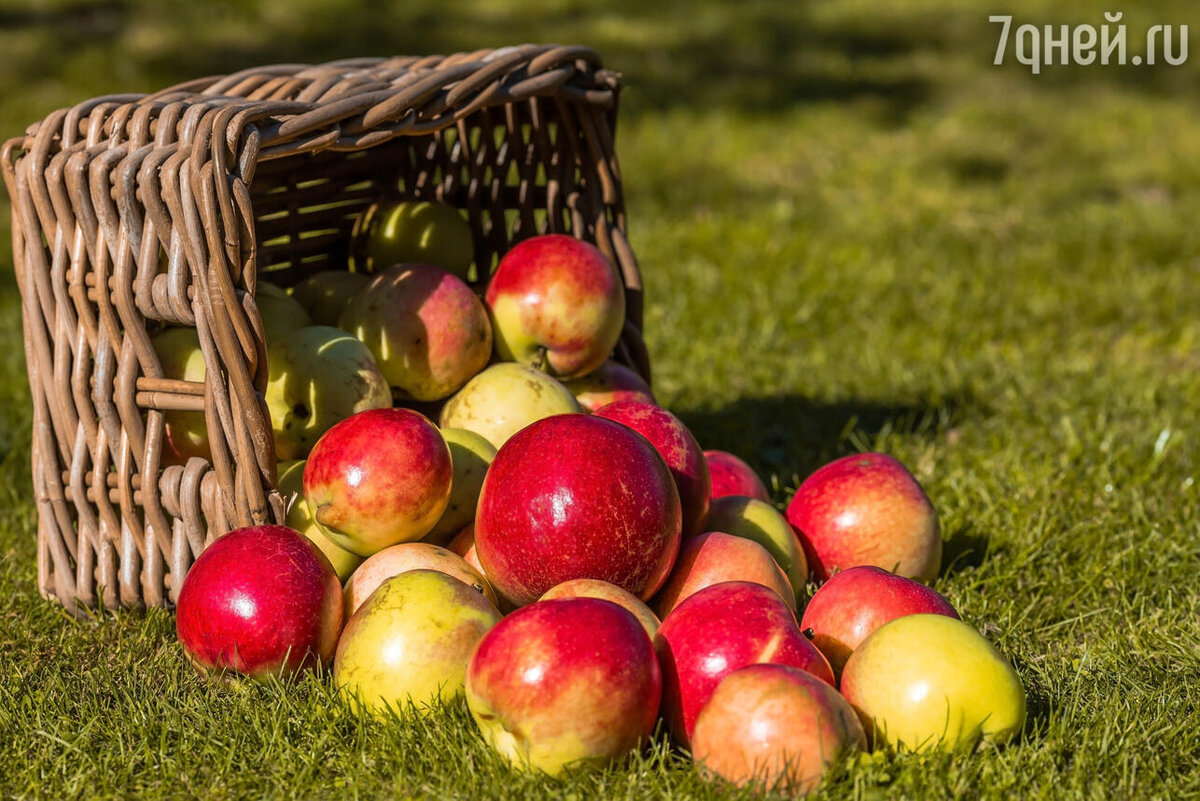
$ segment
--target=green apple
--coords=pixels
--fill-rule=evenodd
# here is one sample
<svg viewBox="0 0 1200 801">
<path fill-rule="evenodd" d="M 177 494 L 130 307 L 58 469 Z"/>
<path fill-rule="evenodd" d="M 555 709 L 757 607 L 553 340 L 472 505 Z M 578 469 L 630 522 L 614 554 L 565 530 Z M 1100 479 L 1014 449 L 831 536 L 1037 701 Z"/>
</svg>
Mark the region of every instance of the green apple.
<svg viewBox="0 0 1200 801">
<path fill-rule="evenodd" d="M 841 681 L 841 692 L 853 706 L 876 744 L 916 751 L 973 747 L 982 738 L 997 744 L 1011 739 L 1023 729 L 1026 712 L 1026 698 L 1020 677 L 999 652 L 975 629 L 960 620 L 938 614 L 920 614 L 903 616 L 881 626 L 857 647 L 846 662 Z"/>
<path fill-rule="evenodd" d="M 419 713 L 427 713 L 437 700 L 450 701 L 462 694 L 468 659 L 479 640 L 501 619 L 501 614 L 482 593 L 453 577 L 437 570 L 419 569 L 405 572 L 384 581 L 349 619 L 338 643 L 333 670 L 334 684 L 344 698 L 379 716 L 386 714 L 388 708 L 404 713 L 411 706 Z"/>
<path fill-rule="evenodd" d="M 557 414 L 581 412 L 581 408 L 574 396 L 563 384 L 540 370 L 513 362 L 501 362 L 488 367 L 470 380 L 443 407 L 440 417 L 441 428 L 463 428 L 479 434 L 498 449 L 513 434 L 533 422 Z"/>
<path fill-rule="evenodd" d="M 328 557 L 336 572 L 340 582 L 345 583 L 364 560 L 364 557 L 342 548 L 330 539 L 325 528 L 316 521 L 311 508 L 302 493 L 302 479 L 305 462 L 300 459 L 278 464 L 278 486 L 285 503 L 289 504 L 286 525 L 298 531 L 314 543 Z"/>
<path fill-rule="evenodd" d="M 766 549 L 784 571 L 797 596 L 803 593 L 808 577 L 807 563 L 802 545 L 787 519 L 770 504 L 754 498 L 739 496 L 724 496 L 711 501 L 705 529 L 734 535 L 755 541 Z"/>
<path fill-rule="evenodd" d="M 405 200 L 397 202 L 379 202 L 367 208 L 356 223 L 353 234 L 352 258 L 355 269 L 362 272 L 380 272 L 401 263 L 423 263 L 435 265 L 467 282 L 473 259 L 473 239 L 471 229 L 457 209 L 441 203 L 430 201 Z"/>
<path fill-rule="evenodd" d="M 197 330 L 189 327 L 169 327 L 152 338 L 152 345 L 159 359 L 165 378 L 195 382 L 204 382 L 206 370 Z M 164 414 L 168 444 L 181 461 L 192 457 L 211 458 L 204 412 L 192 411 L 168 410 Z"/>
<path fill-rule="evenodd" d="M 445 512 L 432 531 L 423 538 L 428 542 L 444 545 L 474 518 L 480 492 L 486 472 L 497 452 L 497 448 L 482 436 L 472 431 L 459 428 L 447 428 L 440 431 L 450 450 L 453 469 L 453 475 L 450 499 Z"/>
<path fill-rule="evenodd" d="M 353 295 L 370 281 L 369 277 L 361 273 L 356 273 L 345 270 L 326 270 L 314 274 L 302 280 L 294 287 L 292 296 L 306 311 L 314 324 L 336 326 L 339 318 Z"/>
<path fill-rule="evenodd" d="M 269 348 L 269 380 L 265 396 L 272 422 L 278 459 L 304 459 L 320 436 L 337 422 L 360 411 L 391 407 L 391 391 L 366 346 L 345 331 L 327 326 L 308 326 L 291 331 Z"/>
<path fill-rule="evenodd" d="M 302 327 L 311 326 L 313 322 L 308 313 L 298 301 L 277 285 L 263 281 L 258 281 L 256 299 L 264 330 L 264 337 L 269 347 L 290 332 Z"/>
</svg>

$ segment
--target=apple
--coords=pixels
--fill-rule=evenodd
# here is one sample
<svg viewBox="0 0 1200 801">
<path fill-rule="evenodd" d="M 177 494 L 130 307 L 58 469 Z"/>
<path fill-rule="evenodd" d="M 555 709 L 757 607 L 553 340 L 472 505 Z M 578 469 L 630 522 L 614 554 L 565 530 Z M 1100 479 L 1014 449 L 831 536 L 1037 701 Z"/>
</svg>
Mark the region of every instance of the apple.
<svg viewBox="0 0 1200 801">
<path fill-rule="evenodd" d="M 427 418 L 410 409 L 390 408 L 360 412 L 334 425 L 317 443 L 307 461 L 303 476 L 303 491 L 319 523 L 326 528 L 331 539 L 344 548 L 366 557 L 395 543 L 418 540 L 428 533 L 444 512 L 450 496 L 452 472 L 449 450 L 440 433 Z"/>
<path fill-rule="evenodd" d="M 939 614 L 958 619 L 959 615 L 951 604 L 939 593 L 925 585 L 874 566 L 857 566 L 836 574 L 816 590 L 805 609 L 800 626 L 829 661 L 835 673 L 839 677 L 850 654 L 874 631 L 891 620 L 910 614 Z"/>
<path fill-rule="evenodd" d="M 436 544 L 444 544 L 474 519 L 479 495 L 486 472 L 496 454 L 496 448 L 482 436 L 466 429 L 444 428 L 441 433 L 450 450 L 453 472 L 450 500 L 443 515 L 425 539 Z"/>
<path fill-rule="evenodd" d="M 582 578 L 565 581 L 553 587 L 541 596 L 540 601 L 568 598 L 588 597 L 611 601 L 626 609 L 641 623 L 649 637 L 653 638 L 661 621 L 646 604 L 628 591 L 608 582 L 594 579 Z"/>
<path fill-rule="evenodd" d="M 316 522 L 312 509 L 302 494 L 302 479 L 305 461 L 296 460 L 278 464 L 278 488 L 288 507 L 286 525 L 302 534 L 316 545 L 329 559 L 337 574 L 339 581 L 344 583 L 363 561 L 364 557 L 343 548 L 331 539 L 326 529 Z"/>
<path fill-rule="evenodd" d="M 655 404 L 656 400 L 649 385 L 642 376 L 632 369 L 613 360 L 609 359 L 594 371 L 578 378 L 567 381 L 565 385 L 574 395 L 583 409 L 592 412 L 612 402 L 629 400 Z"/>
<path fill-rule="evenodd" d="M 512 247 L 500 261 L 489 282 L 485 298 L 491 313 L 497 354 L 503 359 L 537 367 L 561 379 L 581 377 L 600 367 L 611 354 L 622 332 L 625 315 L 624 284 L 614 265 L 595 246 L 563 234 L 550 234 L 530 238 Z"/>
<path fill-rule="evenodd" d="M 500 448 L 483 482 L 475 524 L 475 542 L 479 559 L 498 594 L 516 606 L 531 603 L 555 585 L 574 578 L 596 578 L 618 585 L 645 601 L 662 586 L 679 550 L 681 515 L 678 493 L 667 465 L 644 437 L 616 422 L 591 415 L 565 414 L 540 420 L 517 432 Z"/>
<path fill-rule="evenodd" d="M 278 285 L 260 280 L 257 285 L 256 301 L 263 325 L 264 337 L 268 347 L 292 331 L 313 325 L 313 320 L 301 304 Z"/>
<path fill-rule="evenodd" d="M 745 496 L 766 502 L 770 502 L 770 496 L 766 487 L 755 471 L 744 461 L 735 455 L 722 450 L 706 450 L 704 454 L 711 476 L 713 499 L 728 496 Z"/>
<path fill-rule="evenodd" d="M 572 598 L 539 602 L 513 612 L 484 636 L 469 660 L 465 688 L 468 707 L 486 742 L 513 766 L 558 775 L 572 769 L 603 766 L 641 747 L 654 730 L 661 698 L 661 673 L 651 641 L 636 618 L 616 603 L 594 598 Z"/>
<path fill-rule="evenodd" d="M 918 481 L 901 462 L 884 453 L 862 453 L 841 458 L 818 469 L 803 482 L 787 507 L 787 517 L 798 533 L 805 551 L 810 571 L 820 581 L 838 571 L 859 565 L 872 565 L 927 583 L 937 576 L 941 564 L 942 540 L 937 513 Z"/>
<path fill-rule="evenodd" d="M 346 306 L 355 293 L 369 282 L 370 278 L 365 274 L 336 269 L 320 271 L 302 280 L 293 287 L 292 296 L 308 313 L 314 324 L 336 326 Z"/>
<path fill-rule="evenodd" d="M 720 532 L 709 532 L 685 541 L 667 582 L 655 598 L 655 609 L 660 617 L 665 617 L 683 600 L 708 586 L 730 581 L 748 581 L 773 589 L 794 613 L 796 609 L 795 591 L 781 568 L 763 546 L 751 540 Z"/>
<path fill-rule="evenodd" d="M 517 431 L 538 420 L 554 415 L 582 411 L 573 395 L 557 380 L 534 368 L 508 362 L 491 365 L 468 381 L 462 389 L 448 400 L 441 412 L 439 421 L 441 428 L 462 428 L 478 433 L 498 449 Z"/>
<path fill-rule="evenodd" d="M 367 208 L 359 218 L 352 233 L 351 261 L 356 270 L 364 272 L 380 272 L 398 263 L 427 263 L 435 265 L 465 281 L 469 280 L 469 272 L 474 259 L 472 230 L 456 208 L 442 203 L 425 200 L 380 201 Z"/>
<path fill-rule="evenodd" d="M 339 320 L 339 326 L 352 333 L 368 346 L 388 382 L 404 397 L 422 401 L 439 400 L 452 394 L 487 365 L 492 351 L 492 333 L 487 313 L 478 297 L 462 280 L 438 267 L 426 264 L 399 264 L 384 271 L 352 297 Z"/>
<path fill-rule="evenodd" d="M 481 592 L 438 570 L 414 569 L 386 579 L 348 620 L 336 651 L 333 674 L 334 685 L 344 698 L 380 717 L 390 709 L 402 713 L 412 709 L 425 714 L 440 701 L 447 702 L 461 694 L 468 660 L 482 637 L 501 619 L 501 615 Z"/>
<path fill-rule="evenodd" d="M 775 591 L 756 583 L 733 581 L 709 586 L 685 599 L 664 618 L 654 640 L 663 673 L 663 716 L 674 738 L 685 747 L 689 746 L 698 713 L 709 699 L 720 680 L 733 671 L 747 665 L 767 662 L 792 666 L 810 673 L 832 686 L 834 677 L 826 659 L 802 634 L 792 611 Z"/>
<path fill-rule="evenodd" d="M 706 526 L 708 530 L 722 532 L 754 541 L 766 548 L 787 576 L 790 584 L 798 596 L 803 592 L 808 578 L 808 568 L 803 549 L 790 523 L 769 503 L 748 497 L 738 496 L 726 496 L 712 500 Z"/>
<path fill-rule="evenodd" d="M 866 735 L 852 707 L 830 685 L 799 669 L 776 664 L 756 664 L 737 669 L 722 679 L 697 717 L 692 742 L 692 757 L 704 773 L 714 774 L 738 786 L 756 785 L 770 791 L 801 795 L 813 791 L 835 763 L 849 753 L 867 749 Z"/>
<path fill-rule="evenodd" d="M 342 591 L 333 567 L 316 545 L 292 529 L 274 524 L 236 529 L 216 539 L 202 552 L 188 571 L 180 589 L 176 612 L 177 637 L 190 661 L 205 673 L 233 670 L 259 680 L 274 676 L 287 676 L 309 669 L 332 658 L 343 620 Z"/>
<path fill-rule="evenodd" d="M 352 615 L 382 583 L 393 576 L 412 570 L 421 569 L 437 570 L 461 581 L 484 595 L 492 605 L 497 605 L 497 599 L 487 580 L 458 555 L 447 549 L 426 542 L 407 542 L 397 544 L 384 549 L 367 558 L 346 583 L 343 590 L 346 615 Z"/>
<path fill-rule="evenodd" d="M 667 464 L 678 489 L 683 512 L 683 537 L 690 537 L 702 531 L 709 511 L 711 488 L 707 465 L 701 447 L 689 430 L 674 414 L 651 403 L 636 401 L 618 401 L 594 411 L 596 415 L 625 425 L 647 438 Z"/>
<path fill-rule="evenodd" d="M 450 542 L 447 549 L 462 557 L 466 563 L 475 569 L 486 578 L 486 574 L 478 558 L 474 535 L 474 522 L 472 521 L 461 530 Z"/>
<path fill-rule="evenodd" d="M 206 369 L 197 329 L 187 327 L 169 327 L 152 337 L 152 345 L 158 357 L 164 378 L 201 383 L 205 381 Z M 164 412 L 165 431 L 169 447 L 180 462 L 195 457 L 211 460 L 211 456 L 204 412 L 199 411 L 169 410 Z"/>
<path fill-rule="evenodd" d="M 286 461 L 306 458 L 314 444 L 335 423 L 361 411 L 388 408 L 392 403 L 390 390 L 371 354 L 362 343 L 341 329 L 327 326 L 309 326 L 288 331 L 268 349 L 269 377 L 265 398 L 271 418 L 277 457 Z"/>
<path fill-rule="evenodd" d="M 939 614 L 919 614 L 900 617 L 882 625 L 855 649 L 844 666 L 840 690 L 856 711 L 877 745 L 920 751 L 974 747 L 981 738 L 998 745 L 1015 737 L 1025 725 L 1026 699 L 1020 678 L 998 650 L 971 626 L 955 618 Z"/>
</svg>

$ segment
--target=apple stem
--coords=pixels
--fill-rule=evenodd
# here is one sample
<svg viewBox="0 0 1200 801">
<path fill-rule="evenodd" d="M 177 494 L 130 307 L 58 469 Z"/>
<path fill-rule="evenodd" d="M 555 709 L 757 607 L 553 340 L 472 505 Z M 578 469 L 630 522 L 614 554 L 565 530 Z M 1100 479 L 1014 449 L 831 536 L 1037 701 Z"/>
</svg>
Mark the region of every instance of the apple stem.
<svg viewBox="0 0 1200 801">
<path fill-rule="evenodd" d="M 546 346 L 538 346 L 536 350 L 532 366 L 539 370 L 545 372 L 548 365 L 548 352 Z"/>
</svg>

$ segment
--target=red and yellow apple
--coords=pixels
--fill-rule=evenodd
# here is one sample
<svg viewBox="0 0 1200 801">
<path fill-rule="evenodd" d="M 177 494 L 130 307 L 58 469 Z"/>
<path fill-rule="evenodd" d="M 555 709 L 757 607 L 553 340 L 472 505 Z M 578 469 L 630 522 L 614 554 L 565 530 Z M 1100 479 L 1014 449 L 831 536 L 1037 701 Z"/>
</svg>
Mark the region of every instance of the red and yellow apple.
<svg viewBox="0 0 1200 801">
<path fill-rule="evenodd" d="M 707 532 L 684 542 L 672 571 L 666 583 L 654 599 L 655 609 L 660 617 L 665 617 L 683 600 L 708 586 L 730 581 L 745 581 L 757 583 L 774 590 L 794 613 L 796 609 L 795 592 L 784 572 L 763 546 L 751 540 L 719 532 Z"/>
<path fill-rule="evenodd" d="M 564 382 L 566 387 L 573 393 L 583 409 L 592 412 L 610 403 L 627 400 L 655 404 L 656 400 L 649 385 L 637 372 L 609 358 L 598 369 L 581 377 Z"/>
<path fill-rule="evenodd" d="M 343 593 L 346 616 L 352 615 L 384 581 L 405 572 L 421 569 L 436 570 L 457 579 L 481 593 L 495 606 L 497 601 L 494 591 L 480 573 L 464 561 L 462 557 L 445 548 L 423 542 L 406 542 L 394 545 L 377 552 L 366 559 L 345 584 Z"/>
<path fill-rule="evenodd" d="M 710 506 L 707 524 L 708 530 L 722 532 L 751 540 L 763 546 L 772 556 L 787 576 L 790 584 L 798 597 L 803 592 L 808 578 L 807 562 L 801 545 L 793 529 L 786 519 L 770 503 L 743 496 L 725 496 L 713 500 Z"/>
<path fill-rule="evenodd" d="M 365 558 L 341 547 L 330 538 L 326 529 L 316 522 L 312 509 L 302 494 L 302 480 L 305 461 L 298 460 L 280 463 L 278 467 L 278 488 L 287 506 L 286 525 L 302 534 L 316 545 L 329 559 L 337 574 L 339 581 L 344 583 Z"/>
<path fill-rule="evenodd" d="M 610 601 L 621 606 L 631 613 L 642 625 L 652 639 L 661 621 L 644 602 L 626 590 L 611 583 L 595 579 L 580 578 L 566 581 L 551 588 L 538 601 L 543 601 L 556 599 L 589 597 Z"/>
<path fill-rule="evenodd" d="M 770 501 L 768 490 L 756 472 L 744 461 L 735 455 L 725 451 L 709 450 L 704 452 L 711 478 L 713 499 L 728 496 L 747 496 L 766 502 Z"/>
</svg>

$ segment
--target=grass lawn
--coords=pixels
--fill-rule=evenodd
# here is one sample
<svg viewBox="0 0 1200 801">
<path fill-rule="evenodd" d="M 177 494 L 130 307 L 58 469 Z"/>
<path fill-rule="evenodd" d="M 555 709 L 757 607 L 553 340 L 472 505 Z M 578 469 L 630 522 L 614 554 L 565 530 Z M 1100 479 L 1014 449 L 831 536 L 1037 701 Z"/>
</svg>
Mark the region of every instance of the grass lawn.
<svg viewBox="0 0 1200 801">
<path fill-rule="evenodd" d="M 1030 718 L 1022 740 L 1007 748 L 960 756 L 864 755 L 819 791 L 826 798 L 1200 798 L 1200 486 L 1200 111 L 1196 59 L 1183 67 L 1050 67 L 1036 77 L 1018 64 L 991 65 L 998 31 L 988 13 L 1013 13 L 1014 22 L 1100 24 L 1112 4 L 1015 0 L 983 7 L 967 0 L 685 3 L 472 0 L 461 5 L 415 0 L 370 13 L 349 0 L 188 3 L 122 0 L 90 4 L 54 0 L 0 10 L 0 136 L 8 137 L 55 108 L 101 93 L 151 90 L 174 81 L 263 63 L 551 41 L 592 43 L 626 77 L 618 139 L 633 237 L 647 283 L 647 334 L 660 400 L 680 414 L 706 446 L 737 451 L 762 471 L 781 505 L 819 463 L 858 449 L 886 449 L 913 467 L 941 513 L 948 558 L 936 586 L 1015 663 L 1028 691 Z M 39 597 L 35 585 L 35 515 L 29 469 L 30 410 L 7 225 L 0 235 L 0 798 L 751 798 L 704 782 L 665 743 L 613 770 L 557 781 L 509 772 L 484 746 L 461 703 L 428 721 L 365 722 L 339 705 L 320 677 L 289 685 L 210 684 L 185 665 L 167 613 L 103 615 L 79 623 Z M 1150 24 L 1196 22 L 1192 3 L 1170 0 L 1125 10 L 1134 53 Z"/>
</svg>

